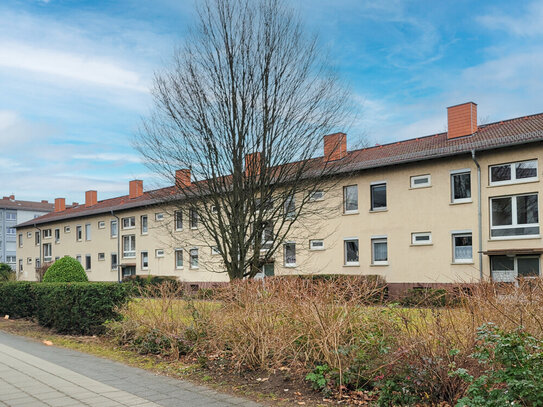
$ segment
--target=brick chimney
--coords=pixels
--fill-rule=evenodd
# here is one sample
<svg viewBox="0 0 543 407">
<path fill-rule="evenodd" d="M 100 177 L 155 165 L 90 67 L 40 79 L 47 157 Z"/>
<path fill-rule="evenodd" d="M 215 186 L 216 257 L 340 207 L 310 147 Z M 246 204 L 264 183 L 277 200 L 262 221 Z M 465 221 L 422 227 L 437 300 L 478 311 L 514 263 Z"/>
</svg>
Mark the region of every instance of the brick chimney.
<svg viewBox="0 0 543 407">
<path fill-rule="evenodd" d="M 140 197 L 143 195 L 143 181 L 141 180 L 133 180 L 129 182 L 129 198 L 132 199 Z"/>
<path fill-rule="evenodd" d="M 175 182 L 177 187 L 179 188 L 183 188 L 191 186 L 191 170 L 189 169 L 179 169 L 181 170 L 176 170 L 175 175 Z"/>
<path fill-rule="evenodd" d="M 54 212 L 60 212 L 65 210 L 66 209 L 65 198 L 56 198 L 54 204 Z"/>
<path fill-rule="evenodd" d="M 328 135 L 324 136 L 324 158 L 326 162 L 339 160 L 345 157 L 347 154 L 346 133 L 335 133 Z"/>
<path fill-rule="evenodd" d="M 448 129 L 447 138 L 450 139 L 471 135 L 477 131 L 477 104 L 470 102 L 453 106 L 447 108 L 448 118 Z"/>
<path fill-rule="evenodd" d="M 85 207 L 90 207 L 97 204 L 97 191 L 95 190 L 90 190 L 85 192 Z"/>
<path fill-rule="evenodd" d="M 251 153 L 246 155 L 245 158 L 245 172 L 246 176 L 258 175 L 260 174 L 261 160 L 261 153 L 259 152 L 254 152 L 256 153 Z"/>
</svg>

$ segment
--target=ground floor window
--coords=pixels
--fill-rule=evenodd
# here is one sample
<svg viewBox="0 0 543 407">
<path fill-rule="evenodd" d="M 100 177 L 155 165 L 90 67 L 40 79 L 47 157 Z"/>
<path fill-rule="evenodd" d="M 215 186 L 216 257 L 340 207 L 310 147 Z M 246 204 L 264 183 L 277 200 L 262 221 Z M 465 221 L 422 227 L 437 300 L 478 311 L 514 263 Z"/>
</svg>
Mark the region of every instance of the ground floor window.
<svg viewBox="0 0 543 407">
<path fill-rule="evenodd" d="M 491 272 L 492 280 L 498 282 L 514 282 L 519 277 L 536 277 L 540 276 L 540 256 L 491 256 Z"/>
<path fill-rule="evenodd" d="M 292 267 L 296 266 L 296 247 L 295 243 L 289 242 L 284 245 L 284 263 L 286 267 Z"/>
<path fill-rule="evenodd" d="M 122 269 L 122 276 L 123 278 L 131 276 L 136 275 L 136 267 L 134 266 L 123 266 Z"/>
<path fill-rule="evenodd" d="M 372 265 L 388 265 L 388 254 L 387 241 L 387 237 L 376 237 L 371 239 L 372 249 Z"/>
<path fill-rule="evenodd" d="M 349 238 L 344 240 L 344 265 L 359 265 L 359 243 L 358 239 L 354 238 Z"/>
<path fill-rule="evenodd" d="M 472 238 L 472 233 L 453 233 L 452 237 L 453 249 L 453 263 L 469 263 L 473 261 Z"/>
<path fill-rule="evenodd" d="M 176 249 L 175 252 L 175 263 L 176 269 L 183 269 L 183 249 Z"/>
<path fill-rule="evenodd" d="M 266 277 L 273 277 L 274 275 L 274 263 L 266 263 L 261 267 L 260 272 L 255 275 L 253 279 L 262 279 Z"/>
</svg>

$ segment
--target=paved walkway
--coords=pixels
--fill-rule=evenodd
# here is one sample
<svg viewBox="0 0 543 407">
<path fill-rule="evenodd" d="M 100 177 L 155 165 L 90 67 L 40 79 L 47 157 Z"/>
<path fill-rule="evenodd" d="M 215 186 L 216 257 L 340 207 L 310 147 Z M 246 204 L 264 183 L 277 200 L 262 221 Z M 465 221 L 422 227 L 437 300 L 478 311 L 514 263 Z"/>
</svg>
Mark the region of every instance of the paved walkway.
<svg viewBox="0 0 543 407">
<path fill-rule="evenodd" d="M 183 381 L 153 374 L 149 372 L 104 359 L 71 350 L 47 346 L 29 339 L 0 332 L 0 406 L 89 406 L 98 407 L 131 406 L 146 407 L 163 406 L 258 407 L 257 403 L 223 394 L 210 389 Z"/>
</svg>

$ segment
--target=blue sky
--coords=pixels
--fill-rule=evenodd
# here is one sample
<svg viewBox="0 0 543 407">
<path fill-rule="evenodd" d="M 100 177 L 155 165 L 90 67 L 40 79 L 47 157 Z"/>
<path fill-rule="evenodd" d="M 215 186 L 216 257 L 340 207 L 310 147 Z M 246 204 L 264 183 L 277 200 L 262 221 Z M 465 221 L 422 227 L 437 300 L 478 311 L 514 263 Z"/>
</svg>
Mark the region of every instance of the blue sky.
<svg viewBox="0 0 543 407">
<path fill-rule="evenodd" d="M 38 200 L 65 196 L 68 202 L 84 200 L 84 191 L 97 188 L 99 200 L 127 193 L 129 179 L 142 178 L 146 189 L 156 186 L 160 181 L 143 165 L 137 152 L 131 148 L 130 139 L 151 107 L 150 88 L 153 72 L 168 63 L 174 46 L 182 41 L 188 26 L 194 18 L 194 2 L 178 0 L 129 1 L 23 0 L 2 0 L 0 7 L 0 195 L 16 194 L 16 198 Z M 543 111 L 543 2 L 477 1 L 432 1 L 292 0 L 309 30 L 319 32 L 321 43 L 328 48 L 339 70 L 350 85 L 362 112 L 347 132 L 352 144 L 364 139 L 368 144 L 383 143 L 440 132 L 446 130 L 446 107 L 471 100 L 478 103 L 479 121 L 489 122 Z"/>
</svg>

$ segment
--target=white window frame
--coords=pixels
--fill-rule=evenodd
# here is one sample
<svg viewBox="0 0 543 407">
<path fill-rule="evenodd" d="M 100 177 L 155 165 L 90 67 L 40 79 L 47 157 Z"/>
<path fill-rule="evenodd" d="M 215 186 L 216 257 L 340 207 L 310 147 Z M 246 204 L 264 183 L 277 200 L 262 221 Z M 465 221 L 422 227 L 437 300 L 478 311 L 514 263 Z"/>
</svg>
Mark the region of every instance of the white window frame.
<svg viewBox="0 0 543 407">
<path fill-rule="evenodd" d="M 411 176 L 410 179 L 410 187 L 413 189 L 432 187 L 431 180 L 431 175 L 429 174 L 425 174 L 423 175 Z M 420 180 L 424 180 L 422 179 L 427 179 L 427 183 L 417 184 L 416 185 L 415 181 Z"/>
<path fill-rule="evenodd" d="M 52 230 L 50 229 L 44 229 L 43 232 L 43 237 L 44 239 L 48 239 L 52 237 Z"/>
<path fill-rule="evenodd" d="M 79 243 L 80 242 L 83 240 L 83 229 L 82 225 L 77 225 L 76 228 L 76 239 Z"/>
<path fill-rule="evenodd" d="M 309 199 L 310 202 L 314 202 L 323 201 L 325 196 L 325 192 L 322 190 L 316 190 L 312 192 L 311 193 Z M 322 195 L 320 197 L 316 197 L 314 196 L 318 194 Z"/>
<path fill-rule="evenodd" d="M 518 272 L 518 258 L 537 258 L 539 261 L 539 277 L 535 276 L 525 277 L 523 278 L 537 278 L 541 277 L 541 255 L 512 255 L 514 267 L 513 270 L 493 270 L 492 265 L 492 258 L 490 261 L 490 274 L 492 281 L 501 282 L 516 282 L 519 277 Z M 503 279 L 495 280 L 493 275 L 494 271 L 501 272 L 504 276 L 508 272 L 510 273 L 511 279 Z"/>
<path fill-rule="evenodd" d="M 541 228 L 540 227 L 539 223 L 523 224 L 518 224 L 517 201 L 516 197 L 525 196 L 529 196 L 536 195 L 537 197 L 538 221 L 539 219 L 539 193 L 523 193 L 525 194 L 509 195 L 490 197 L 489 205 L 490 219 L 490 240 L 528 239 L 540 237 L 540 231 L 538 234 L 524 235 L 498 236 L 492 236 L 492 230 L 503 229 L 512 229 L 516 227 L 520 228 L 535 227 Z M 511 198 L 511 211 L 512 225 L 501 225 L 493 226 L 493 218 L 492 201 L 495 199 L 501 199 L 505 198 Z"/>
<path fill-rule="evenodd" d="M 85 271 L 91 271 L 92 267 L 92 256 L 90 254 L 86 254 L 85 257 Z"/>
<path fill-rule="evenodd" d="M 290 195 L 285 198 L 285 200 L 283 204 L 283 209 L 284 215 L 286 219 L 294 219 L 296 215 L 296 200 L 294 195 Z"/>
<path fill-rule="evenodd" d="M 104 229 L 105 227 L 105 221 L 98 221 L 98 229 Z"/>
<path fill-rule="evenodd" d="M 175 231 L 182 231 L 183 229 L 183 214 L 181 210 L 178 210 L 174 212 L 174 225 Z M 179 224 L 180 222 L 180 226 L 179 228 Z"/>
<path fill-rule="evenodd" d="M 148 215 L 141 215 L 140 218 L 140 231 L 141 235 L 147 235 L 148 233 Z"/>
<path fill-rule="evenodd" d="M 189 263 L 190 269 L 199 269 L 199 252 L 198 248 L 191 248 L 189 251 Z M 193 254 L 194 250 L 196 253 L 196 266 L 193 265 Z"/>
<path fill-rule="evenodd" d="M 27 232 L 27 238 L 31 239 L 32 237 L 32 232 Z"/>
<path fill-rule="evenodd" d="M 462 169 L 454 170 L 453 170 L 449 172 L 450 174 L 450 187 L 451 199 L 451 203 L 468 203 L 472 202 L 472 197 L 466 198 L 455 198 L 454 191 L 454 186 L 453 177 L 459 175 L 465 174 L 469 174 L 470 178 L 470 196 L 471 194 L 471 169 L 467 168 Z"/>
<path fill-rule="evenodd" d="M 7 227 L 6 234 L 9 235 L 16 235 L 16 228 L 14 227 Z"/>
<path fill-rule="evenodd" d="M 344 262 L 344 266 L 359 266 L 360 264 L 360 243 L 358 237 L 349 237 L 343 239 Z M 351 242 L 349 241 L 356 241 L 358 245 L 358 261 L 347 261 L 347 245 L 346 247 L 347 242 Z"/>
<path fill-rule="evenodd" d="M 6 215 L 5 220 L 8 221 L 16 221 L 17 219 L 16 212 L 6 212 Z"/>
<path fill-rule="evenodd" d="M 163 258 L 165 254 L 164 249 L 155 249 L 155 257 L 158 258 Z"/>
<path fill-rule="evenodd" d="M 349 184 L 351 185 L 347 185 L 343 186 L 343 213 L 346 214 L 354 214 L 359 213 L 359 204 L 358 184 Z M 347 198 L 346 200 L 347 193 L 347 189 L 352 187 L 356 188 L 356 209 L 352 209 L 348 210 L 347 207 Z"/>
<path fill-rule="evenodd" d="M 105 254 L 104 252 L 100 252 L 99 254 L 98 252 L 98 261 L 105 261 Z"/>
<path fill-rule="evenodd" d="M 388 210 L 388 202 L 389 204 L 388 195 L 388 186 L 387 181 L 376 181 L 370 183 L 370 212 L 375 212 L 384 211 Z M 385 187 L 385 193 L 386 205 L 387 206 L 374 208 L 373 203 L 373 188 L 377 186 L 381 186 L 384 185 Z"/>
<path fill-rule="evenodd" d="M 122 252 L 123 258 L 135 258 L 136 256 L 136 242 L 135 235 L 123 235 L 122 238 L 122 244 L 123 254 Z M 125 251 L 125 239 L 129 240 L 127 241 L 132 241 L 132 250 Z"/>
<path fill-rule="evenodd" d="M 122 231 L 123 230 L 127 230 L 134 229 L 135 227 L 135 216 L 128 216 L 130 217 L 125 217 L 121 218 Z M 124 224 L 127 223 L 126 225 Z"/>
<path fill-rule="evenodd" d="M 148 251 L 142 251 L 140 252 L 141 262 L 141 269 L 144 270 L 148 270 L 149 266 L 149 256 Z"/>
<path fill-rule="evenodd" d="M 324 241 L 324 239 L 310 239 L 309 242 L 309 249 L 313 251 L 320 251 L 325 250 Z M 312 244 L 314 244 L 314 242 L 322 242 L 322 246 L 320 247 L 316 247 Z"/>
<path fill-rule="evenodd" d="M 114 271 L 118 270 L 118 264 L 119 262 L 118 257 L 118 253 L 114 252 L 116 253 L 111 253 L 110 258 L 111 266 L 111 270 Z M 116 260 L 114 264 L 113 260 L 113 256 L 115 256 Z"/>
<path fill-rule="evenodd" d="M 60 228 L 55 228 L 54 231 L 54 237 L 55 243 L 59 243 L 60 241 Z M 58 238 L 57 236 L 58 233 Z"/>
<path fill-rule="evenodd" d="M 473 235 L 471 230 L 456 230 L 458 231 L 453 231 L 451 232 L 452 254 L 452 260 L 453 264 L 464 264 L 468 263 L 469 264 L 473 263 Z M 455 237 L 466 237 L 469 236 L 472 238 L 472 255 L 470 259 L 457 259 L 456 256 L 456 250 Z"/>
<path fill-rule="evenodd" d="M 117 238 L 119 233 L 119 223 L 116 219 L 110 221 L 110 237 L 113 238 Z M 114 231 L 114 224 L 115 226 L 115 230 L 116 230 L 115 234 L 113 233 Z"/>
<path fill-rule="evenodd" d="M 184 258 L 183 249 L 181 248 L 176 248 L 174 252 L 174 255 L 175 269 L 180 270 L 184 269 Z M 180 254 L 181 263 L 179 266 L 178 261 L 178 256 Z"/>
<path fill-rule="evenodd" d="M 297 266 L 296 261 L 296 243 L 293 241 L 288 241 L 283 244 L 283 255 L 284 267 L 291 268 L 293 268 Z M 294 247 L 294 256 L 295 260 L 294 263 L 288 263 L 287 260 L 287 246 L 289 245 L 293 245 Z"/>
<path fill-rule="evenodd" d="M 512 184 L 525 183 L 529 182 L 538 181 L 539 177 L 539 168 L 537 159 L 528 159 L 530 160 L 525 160 L 507 163 L 489 165 L 488 170 L 488 178 L 490 186 L 496 186 Z M 516 164 L 524 163 L 528 162 L 535 162 L 536 166 L 536 176 L 528 178 L 516 178 Z M 503 181 L 492 181 L 491 171 L 493 167 L 507 166 L 508 164 L 511 168 L 511 179 Z"/>
<path fill-rule="evenodd" d="M 43 256 L 44 262 L 50 262 L 52 259 L 52 244 L 50 243 L 44 243 L 43 246 Z M 48 250 L 45 249 L 47 248 Z"/>
<path fill-rule="evenodd" d="M 415 232 L 411 233 L 411 245 L 422 246 L 431 245 L 433 244 L 432 237 L 432 232 Z M 417 241 L 417 237 L 421 237 L 424 236 L 429 236 L 428 240 L 421 241 Z"/>
<path fill-rule="evenodd" d="M 27 264 L 32 264 L 32 258 L 31 257 L 27 257 Z"/>
<path fill-rule="evenodd" d="M 155 221 L 162 221 L 164 218 L 164 213 L 160 212 L 156 213 L 155 214 Z"/>
<path fill-rule="evenodd" d="M 71 227 L 69 226 L 65 226 L 64 229 L 64 233 L 70 233 L 71 231 Z"/>
<path fill-rule="evenodd" d="M 371 239 L 371 257 L 372 265 L 387 265 L 389 264 L 388 259 L 388 237 L 385 235 L 380 235 L 376 236 L 372 236 Z M 387 247 L 387 260 L 378 260 L 380 261 L 375 260 L 375 249 L 374 244 L 377 243 L 386 243 Z"/>
<path fill-rule="evenodd" d="M 21 232 L 18 236 L 18 247 L 22 248 L 23 246 L 23 235 Z"/>
<path fill-rule="evenodd" d="M 91 241 L 91 224 L 89 223 L 87 224 L 85 224 L 85 240 L 87 241 Z"/>
<path fill-rule="evenodd" d="M 195 230 L 193 229 L 198 229 L 199 221 L 199 215 L 197 210 L 193 209 L 189 209 L 189 223 L 190 229 Z"/>
</svg>

